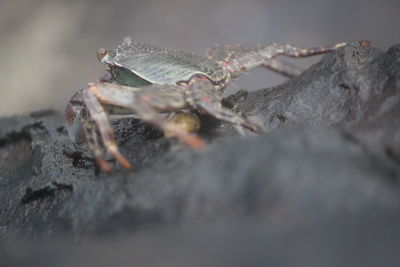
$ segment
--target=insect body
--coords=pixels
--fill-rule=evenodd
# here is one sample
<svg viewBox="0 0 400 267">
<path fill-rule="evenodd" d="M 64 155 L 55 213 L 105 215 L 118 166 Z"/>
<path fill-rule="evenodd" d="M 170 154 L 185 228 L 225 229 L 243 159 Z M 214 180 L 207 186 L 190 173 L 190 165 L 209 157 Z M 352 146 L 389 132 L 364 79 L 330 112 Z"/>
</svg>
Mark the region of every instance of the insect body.
<svg viewBox="0 0 400 267">
<path fill-rule="evenodd" d="M 195 109 L 213 116 L 218 119 L 244 127 L 254 132 L 261 132 L 263 128 L 240 115 L 235 113 L 221 105 L 221 94 L 229 82 L 241 74 L 259 66 L 265 67 L 290 77 L 298 75 L 302 70 L 276 59 L 277 55 L 284 55 L 292 57 L 303 57 L 321 54 L 332 51 L 345 45 L 341 43 L 332 46 L 304 49 L 281 43 L 271 43 L 251 49 L 237 45 L 215 46 L 208 50 L 205 57 L 176 50 L 172 50 L 134 41 L 128 37 L 115 50 L 98 49 L 97 58 L 106 65 L 107 70 L 112 78 L 91 83 L 85 88 L 80 90 L 72 97 L 67 106 L 65 115 L 68 132 L 71 139 L 77 143 L 86 142 L 100 167 L 107 172 L 111 171 L 110 165 L 104 158 L 105 153 L 109 153 L 122 165 L 127 168 L 131 168 L 131 163 L 119 152 L 107 114 L 120 114 L 135 113 L 144 121 L 159 128 L 169 135 L 175 136 L 192 147 L 200 147 L 204 145 L 204 141 L 195 135 L 184 130 L 176 124 L 161 117 L 159 113 L 180 111 L 184 109 Z"/>
</svg>

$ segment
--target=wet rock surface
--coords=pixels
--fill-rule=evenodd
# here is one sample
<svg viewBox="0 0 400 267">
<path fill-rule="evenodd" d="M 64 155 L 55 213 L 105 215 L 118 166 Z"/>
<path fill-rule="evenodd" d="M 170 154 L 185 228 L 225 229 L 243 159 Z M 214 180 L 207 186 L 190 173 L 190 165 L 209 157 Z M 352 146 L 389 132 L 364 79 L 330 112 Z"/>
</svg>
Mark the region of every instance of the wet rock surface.
<svg viewBox="0 0 400 267">
<path fill-rule="evenodd" d="M 241 242 L 243 233 L 256 236 L 251 245 L 266 245 L 271 249 L 279 242 L 292 242 L 297 236 L 306 242 L 310 242 L 323 253 L 330 249 L 337 249 L 341 258 L 340 249 L 354 249 L 354 255 L 369 254 L 367 245 L 361 251 L 350 247 L 346 237 L 355 241 L 365 234 L 363 243 L 368 244 L 371 228 L 387 228 L 376 240 L 381 240 L 382 245 L 390 244 L 400 232 L 392 224 L 400 217 L 400 45 L 394 46 L 385 52 L 375 48 L 350 45 L 329 54 L 301 75 L 275 87 L 250 93 L 242 91 L 224 100 L 225 105 L 244 114 L 270 131 L 257 137 L 246 131 L 201 115 L 202 127 L 200 134 L 209 144 L 203 149 L 193 150 L 175 140 L 164 138 L 159 131 L 135 119 L 125 118 L 112 121 L 122 151 L 135 167 L 131 173 L 115 164 L 112 175 L 103 174 L 96 166 L 84 147 L 75 146 L 68 139 L 61 114 L 51 111 L 39 112 L 24 116 L 0 119 L 0 233 L 4 240 L 11 237 L 36 238 L 66 236 L 79 240 L 90 238 L 116 238 L 121 232 L 135 235 L 150 234 L 153 240 L 163 240 L 152 231 L 166 227 L 178 232 L 192 242 L 199 235 L 197 227 L 246 226 L 244 231 L 223 232 L 237 242 Z M 333 247 L 317 245 L 325 242 L 317 238 L 327 232 L 335 233 Z M 296 259 L 296 247 L 279 250 L 277 245 L 276 251 L 286 257 Z M 376 256 L 394 260 L 392 250 L 376 251 Z M 116 249 L 121 249 L 131 244 L 125 239 L 117 239 Z M 259 262 L 268 262 L 263 253 L 253 256 Z M 208 231 L 209 241 L 219 239 Z M 223 243 L 216 251 L 226 251 Z M 179 245 L 173 237 L 170 246 Z M 318 225 L 307 230 L 303 226 Z M 163 244 L 154 253 L 161 253 Z M 140 244 L 136 242 L 133 247 L 139 248 Z M 249 259 L 247 253 L 242 259 Z"/>
</svg>

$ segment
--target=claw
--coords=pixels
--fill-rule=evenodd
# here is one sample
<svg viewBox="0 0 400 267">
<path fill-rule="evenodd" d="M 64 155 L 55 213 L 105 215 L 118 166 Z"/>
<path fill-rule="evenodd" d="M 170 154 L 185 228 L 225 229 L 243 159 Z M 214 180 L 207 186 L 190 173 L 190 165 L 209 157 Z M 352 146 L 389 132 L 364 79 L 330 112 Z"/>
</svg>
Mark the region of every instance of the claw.
<svg viewBox="0 0 400 267">
<path fill-rule="evenodd" d="M 265 131 L 262 127 L 258 125 L 252 124 L 252 126 L 250 130 L 256 133 L 263 133 Z"/>
<path fill-rule="evenodd" d="M 184 142 L 189 146 L 195 148 L 200 148 L 204 146 L 205 146 L 205 141 L 195 135 L 191 134 L 189 134 L 174 124 L 172 123 L 168 123 L 164 125 L 164 132 L 171 136 L 175 136 Z"/>
<path fill-rule="evenodd" d="M 196 136 L 192 135 L 187 135 L 186 137 L 182 137 L 182 139 L 185 143 L 191 147 L 196 148 L 200 148 L 205 146 L 205 141 L 202 139 Z"/>
<path fill-rule="evenodd" d="M 132 169 L 132 166 L 126 158 L 126 157 L 121 154 L 116 147 L 110 149 L 109 152 L 122 166 L 128 169 Z"/>
<path fill-rule="evenodd" d="M 102 158 L 97 158 L 96 161 L 97 165 L 106 173 L 108 174 L 111 173 L 112 168 L 111 167 L 109 163 L 107 161 Z"/>
<path fill-rule="evenodd" d="M 246 128 L 255 133 L 262 133 L 266 131 L 260 126 L 254 123 L 248 122 L 250 121 L 244 121 L 246 122 L 239 124 Z"/>
</svg>

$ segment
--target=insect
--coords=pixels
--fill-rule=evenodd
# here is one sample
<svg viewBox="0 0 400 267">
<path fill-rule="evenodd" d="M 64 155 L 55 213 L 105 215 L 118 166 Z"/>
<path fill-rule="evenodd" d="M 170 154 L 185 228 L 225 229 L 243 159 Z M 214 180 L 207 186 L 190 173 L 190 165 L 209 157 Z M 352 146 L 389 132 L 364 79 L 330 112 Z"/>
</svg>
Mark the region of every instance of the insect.
<svg viewBox="0 0 400 267">
<path fill-rule="evenodd" d="M 262 132 L 262 127 L 250 121 L 245 117 L 221 106 L 221 94 L 231 80 L 257 67 L 264 67 L 290 77 L 300 74 L 301 70 L 275 58 L 280 55 L 298 58 L 326 53 L 342 47 L 347 43 L 340 43 L 330 46 L 310 48 L 301 48 L 282 43 L 272 43 L 259 46 L 253 49 L 238 45 L 217 45 L 207 50 L 206 55 L 201 56 L 186 52 L 168 49 L 135 41 L 127 36 L 117 48 L 108 50 L 102 48 L 97 51 L 97 57 L 99 61 L 105 64 L 110 77 L 106 79 L 101 79 L 76 92 L 67 105 L 65 115 L 66 123 L 69 136 L 75 143 L 87 143 L 99 167 L 106 172 L 111 172 L 111 165 L 104 159 L 107 152 L 123 166 L 129 169 L 131 165 L 127 159 L 120 153 L 107 114 L 115 115 L 130 114 L 134 113 L 142 120 L 159 128 L 169 135 L 173 135 L 191 147 L 200 147 L 204 146 L 204 141 L 193 133 L 186 131 L 173 122 L 165 119 L 160 113 L 168 113 L 189 109 L 194 109 L 224 121 L 241 126 L 257 133 Z"/>
</svg>

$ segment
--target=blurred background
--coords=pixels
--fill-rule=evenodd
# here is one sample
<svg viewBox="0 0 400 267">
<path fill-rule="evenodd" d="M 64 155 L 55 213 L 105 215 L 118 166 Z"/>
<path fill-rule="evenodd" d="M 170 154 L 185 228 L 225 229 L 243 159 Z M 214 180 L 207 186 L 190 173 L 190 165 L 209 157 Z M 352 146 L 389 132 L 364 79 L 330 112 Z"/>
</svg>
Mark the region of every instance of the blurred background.
<svg viewBox="0 0 400 267">
<path fill-rule="evenodd" d="M 96 50 L 101 47 L 112 48 L 119 44 L 124 37 L 130 35 L 137 40 L 171 48 L 177 48 L 201 54 L 208 47 L 217 43 L 239 43 L 251 46 L 267 42 L 280 41 L 307 47 L 325 45 L 338 42 L 365 39 L 371 40 L 374 46 L 383 49 L 400 42 L 400 0 L 349 0 L 345 1 L 331 0 L 310 0 L 300 1 L 278 0 L 154 0 L 140 1 L 118 0 L 111 1 L 31 0 L 0 0 L 0 56 L 1 60 L 0 69 L 1 84 L 0 89 L 0 116 L 18 114 L 45 108 L 52 108 L 63 110 L 68 100 L 76 90 L 95 80 L 104 73 L 104 68 L 95 57 Z M 229 94 L 238 89 L 255 90 L 275 85 L 285 80 L 280 76 L 261 69 L 239 79 L 230 89 Z M 308 66 L 318 59 L 298 60 L 299 65 Z"/>
</svg>

